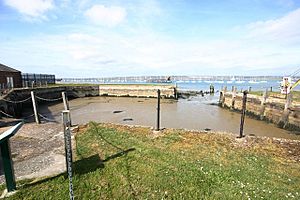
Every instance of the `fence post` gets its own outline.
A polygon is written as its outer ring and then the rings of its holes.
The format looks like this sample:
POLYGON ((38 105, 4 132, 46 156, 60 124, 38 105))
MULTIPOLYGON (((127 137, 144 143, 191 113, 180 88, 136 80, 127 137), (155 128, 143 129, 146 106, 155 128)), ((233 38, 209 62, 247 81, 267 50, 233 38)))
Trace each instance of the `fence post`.
POLYGON ((243 93, 243 100, 242 111, 241 116, 240 129, 240 133, 239 138, 240 138, 244 137, 243 132, 244 128, 244 124, 246 111, 247 95, 248 92, 245 90, 243 93))
POLYGON ((72 153, 72 146, 70 124, 70 113, 68 110, 64 110, 62 113, 62 118, 64 134, 65 148, 66 165, 68 177, 69 177, 69 190, 70 200, 73 200, 74 198, 73 190, 72 175, 73 177, 72 170, 72 160, 73 162, 72 153))
POLYGON ((62 95, 64 107, 65 110, 69 110, 69 103, 65 92, 62 92, 62 95))
POLYGON ((268 89, 266 89, 263 94, 263 95, 260 108, 260 119, 263 120, 265 115, 264 112, 265 114, 266 101, 268 97, 268 89))
MULTIPOLYGON (((64 106, 64 110, 68 110, 69 112, 69 104, 67 96, 65 92, 62 92, 62 97, 64 106)), ((71 117, 70 112, 69 114, 70 126, 72 126, 71 117)))
POLYGON ((292 104, 292 93, 290 92, 291 93, 287 94, 285 106, 281 119, 281 123, 283 124, 283 128, 285 128, 287 126, 288 122, 289 115, 290 113, 289 109, 292 104))
POLYGON ((37 124, 40 124, 40 117, 39 117, 37 105, 34 93, 35 92, 31 91, 31 95, 33 107, 34 114, 35 116, 35 120, 37 124))
POLYGON ((157 91, 157 122, 156 131, 159 131, 160 129, 160 100, 161 96, 159 88, 157 91))

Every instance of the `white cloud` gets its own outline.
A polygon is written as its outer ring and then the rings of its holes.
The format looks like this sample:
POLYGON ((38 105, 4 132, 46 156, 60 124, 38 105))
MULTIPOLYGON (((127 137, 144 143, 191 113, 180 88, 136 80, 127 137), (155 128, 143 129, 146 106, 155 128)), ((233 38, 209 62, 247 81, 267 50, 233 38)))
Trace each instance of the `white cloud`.
POLYGON ((54 8, 54 5, 53 0, 4 0, 5 4, 15 9, 26 17, 29 18, 46 18, 45 13, 50 10, 54 8))
POLYGON ((266 40, 275 40, 283 42, 300 42, 300 8, 298 9, 293 11, 282 17, 277 19, 264 21, 260 21, 247 25, 246 28, 248 29, 250 38, 254 38, 266 40))
POLYGON ((103 5, 95 5, 93 6, 85 12, 85 16, 94 23, 97 24, 110 27, 113 27, 123 22, 126 16, 126 11, 124 8, 115 6, 107 7, 103 5))

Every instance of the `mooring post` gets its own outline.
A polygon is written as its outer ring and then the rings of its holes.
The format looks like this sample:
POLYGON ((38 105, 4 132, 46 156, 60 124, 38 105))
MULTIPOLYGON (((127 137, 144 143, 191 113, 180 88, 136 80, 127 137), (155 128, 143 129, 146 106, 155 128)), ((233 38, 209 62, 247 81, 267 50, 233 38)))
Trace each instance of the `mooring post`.
POLYGON ((36 101, 35 96, 33 91, 31 91, 31 95, 33 107, 34 117, 35 115, 35 120, 37 124, 40 124, 40 118, 38 114, 38 110, 36 101))
POLYGON ((248 88, 248 92, 251 92, 252 87, 250 85, 248 88))
POLYGON ((225 86, 224 89, 224 93, 228 92, 227 91, 227 86, 225 86))
POLYGON ((240 133, 239 138, 240 138, 244 137, 243 133, 244 125, 246 110, 247 94, 248 92, 245 90, 243 93, 243 100, 242 111, 241 116, 240 129, 240 133))
POLYGON ((260 119, 263 120, 264 118, 265 109, 266 105, 265 106, 268 95, 268 91, 267 87, 265 91, 264 91, 261 103, 260 110, 260 119))
POLYGON ((274 88, 270 87, 270 92, 272 92, 272 89, 274 88))
POLYGON ((223 90, 222 101, 222 107, 226 106, 225 105, 225 98, 227 97, 225 97, 227 90, 227 86, 225 86, 223 90))
POLYGON ((236 94, 236 88, 234 88, 232 92, 232 96, 231 109, 233 110, 234 109, 236 94))
POLYGON ((157 122, 156 131, 159 131, 160 129, 160 102, 161 94, 159 88, 157 91, 157 122))
POLYGON ((72 147, 71 132, 70 117, 70 113, 68 110, 64 110, 62 113, 62 118, 64 134, 65 148, 66 167, 69 180, 69 192, 70 200, 72 200, 74 199, 73 188, 72 177, 73 179, 72 164, 73 160, 72 155, 72 147))

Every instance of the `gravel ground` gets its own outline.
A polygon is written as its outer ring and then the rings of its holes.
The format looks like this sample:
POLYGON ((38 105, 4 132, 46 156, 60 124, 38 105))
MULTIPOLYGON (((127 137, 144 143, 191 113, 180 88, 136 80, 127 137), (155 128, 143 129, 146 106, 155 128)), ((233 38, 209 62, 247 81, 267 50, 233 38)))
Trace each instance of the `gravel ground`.
MULTIPOLYGON (((10 139, 11 152, 12 154, 16 179, 36 178, 41 177, 55 175, 65 171, 64 142, 62 125, 57 123, 42 123, 44 124, 27 123, 19 130, 17 134, 10 139)), ((3 183, 5 179, 3 174, 0 177, 0 183, 3 183)), ((3 132, 3 128, 0 132, 3 132)))

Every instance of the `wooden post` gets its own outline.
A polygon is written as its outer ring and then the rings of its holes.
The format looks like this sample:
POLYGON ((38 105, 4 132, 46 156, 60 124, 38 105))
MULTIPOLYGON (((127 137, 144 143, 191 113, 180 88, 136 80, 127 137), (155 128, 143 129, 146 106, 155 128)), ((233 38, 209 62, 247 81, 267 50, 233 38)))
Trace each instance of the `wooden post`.
POLYGON ((225 86, 223 92, 222 105, 222 107, 225 107, 225 98, 227 97, 225 97, 227 90, 227 86, 225 86))
POLYGON ((225 86, 224 89, 224 93, 228 92, 227 91, 227 86, 225 86))
POLYGON ((236 87, 232 86, 232 90, 231 91, 233 92, 235 88, 236 87))
POLYGON ((38 110, 36 100, 34 94, 33 90, 32 92, 31 90, 31 95, 33 107, 34 114, 35 116, 35 120, 37 124, 40 124, 40 118, 38 114, 38 110))
POLYGON ((270 87, 270 92, 272 92, 273 87, 270 87))
POLYGON ((158 88, 157 93, 157 122, 156 131, 159 131, 160 129, 160 97, 161 99, 160 95, 160 91, 158 88))
POLYGON ((265 115, 265 110, 266 104, 265 106, 266 102, 266 101, 268 97, 268 89, 266 89, 263 94, 262 101, 261 99, 260 114, 260 119, 263 120, 265 115))
POLYGON ((248 88, 248 92, 251 92, 252 87, 250 85, 248 88))
POLYGON ((236 94, 236 88, 234 88, 232 92, 232 96, 231 109, 233 110, 234 109, 236 94))
POLYGON ((247 95, 247 93, 249 92, 245 91, 243 93, 243 100, 242 111, 241 116, 240 129, 240 133, 239 138, 240 138, 244 137, 243 132, 244 128, 244 124, 246 111, 247 95))
POLYGON ((292 94, 291 92, 288 94, 287 95, 285 106, 281 119, 282 125, 283 123, 283 128, 285 128, 287 126, 288 122, 289 115, 290 113, 289 109, 292 104, 292 94))

